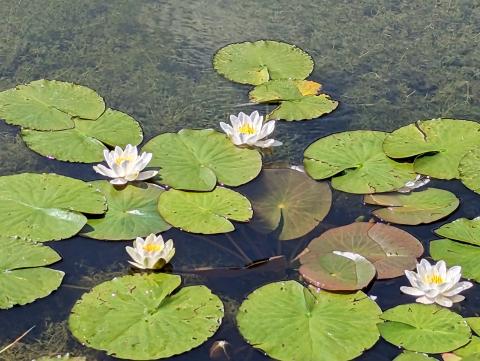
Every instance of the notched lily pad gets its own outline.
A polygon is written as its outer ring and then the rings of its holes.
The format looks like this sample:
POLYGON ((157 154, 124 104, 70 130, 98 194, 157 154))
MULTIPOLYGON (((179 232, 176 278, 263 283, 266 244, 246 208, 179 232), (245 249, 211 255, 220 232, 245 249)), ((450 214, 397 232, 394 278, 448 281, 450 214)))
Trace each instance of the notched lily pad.
POLYGON ((480 218, 475 218, 471 220, 464 218, 460 218, 448 223, 443 225, 439 228, 434 231, 438 235, 443 237, 475 245, 480 246, 480 218))
POLYGON ((478 176, 480 173, 480 149, 473 149, 465 154, 461 160, 458 169, 461 181, 466 187, 477 193, 480 193, 480 177, 478 176))

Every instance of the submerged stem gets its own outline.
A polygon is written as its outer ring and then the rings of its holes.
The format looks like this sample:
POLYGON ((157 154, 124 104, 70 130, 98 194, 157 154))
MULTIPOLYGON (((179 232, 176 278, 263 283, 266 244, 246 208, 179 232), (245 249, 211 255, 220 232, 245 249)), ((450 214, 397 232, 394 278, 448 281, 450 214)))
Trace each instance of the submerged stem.
POLYGON ((37 326, 35 325, 31 327, 16 339, 11 343, 2 349, 0 350, 0 354, 6 351, 12 347, 17 343, 29 333, 37 326))

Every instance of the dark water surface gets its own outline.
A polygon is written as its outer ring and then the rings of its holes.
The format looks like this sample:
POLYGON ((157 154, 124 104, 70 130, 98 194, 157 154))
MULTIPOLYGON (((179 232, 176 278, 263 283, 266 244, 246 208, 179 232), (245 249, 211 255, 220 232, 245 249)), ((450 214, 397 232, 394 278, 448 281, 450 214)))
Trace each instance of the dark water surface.
MULTIPOLYGON (((335 132, 357 129, 391 130, 419 119, 450 117, 476 120, 480 118, 480 69, 480 2, 472 0, 409 1, 405 0, 360 1, 256 1, 190 0, 186 1, 120 0, 0 0, 0 91, 41 77, 76 82, 97 90, 106 100, 108 106, 129 113, 141 123, 147 140, 159 133, 178 130, 185 127, 215 127, 231 113, 254 110, 245 105, 249 87, 231 83, 216 74, 210 63, 215 51, 228 43, 262 39, 276 39, 296 44, 312 55, 316 64, 311 79, 322 83, 324 90, 342 103, 334 113, 318 120, 278 124, 275 138, 286 143, 266 160, 300 163, 305 146, 316 139, 335 132)), ((258 361, 270 359, 246 344, 234 326, 234 314, 245 296, 254 289, 269 282, 299 278, 294 265, 287 262, 313 238, 327 229, 350 223, 362 215, 368 221, 371 207, 362 205, 361 197, 335 191, 331 213, 314 231, 300 239, 279 243, 274 237, 257 234, 246 225, 238 225, 236 231, 227 235, 204 237, 171 230, 165 235, 174 239, 177 250, 171 272, 183 274, 185 284, 205 284, 223 299, 226 310, 225 320, 217 334, 203 346, 170 360, 209 361, 208 349, 215 340, 228 340, 232 346, 231 361, 258 361), (249 261, 267 258, 284 254, 286 259, 248 270, 205 272, 193 271, 201 267, 242 267, 249 261), (234 244, 246 254, 242 256, 234 244)), ((103 353, 84 348, 69 336, 65 322, 74 303, 84 292, 100 282, 131 272, 124 247, 132 242, 105 242, 76 237, 69 240, 47 243, 64 257, 54 268, 66 271, 66 276, 60 289, 48 297, 26 306, 0 312, 0 349, 35 324, 35 329, 17 345, 0 356, 0 360, 30 360, 36 357, 68 352, 95 360, 111 360, 103 353)), ((24 172, 53 172, 86 180, 99 179, 89 165, 64 163, 44 158, 27 149, 17 134, 19 129, 0 123, 0 175, 24 172)), ((431 181, 431 185, 453 191, 461 200, 461 207, 447 219, 426 226, 401 227, 421 239, 425 246, 435 237, 431 231, 444 223, 462 216, 471 218, 480 215, 479 196, 467 190, 458 182, 431 181)), ((405 278, 376 282, 367 293, 377 296, 382 309, 413 301, 412 297, 400 294, 399 287, 407 283, 405 278)), ((397 347, 380 342, 357 360, 390 361, 399 353, 397 347)), ((453 309, 465 316, 479 315, 480 289, 478 285, 464 293, 468 299, 453 309)))

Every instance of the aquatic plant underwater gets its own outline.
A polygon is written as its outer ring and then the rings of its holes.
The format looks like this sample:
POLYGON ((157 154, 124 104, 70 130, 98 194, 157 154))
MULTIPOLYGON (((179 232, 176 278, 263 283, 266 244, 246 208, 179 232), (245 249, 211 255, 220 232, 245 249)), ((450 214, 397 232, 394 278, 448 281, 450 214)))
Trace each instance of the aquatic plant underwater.
MULTIPOLYGON (((416 225, 434 222, 454 212, 461 204, 453 192, 436 188, 424 188, 430 179, 459 179, 474 192, 480 193, 480 124, 474 121, 447 119, 420 120, 390 133, 366 130, 341 132, 318 139, 305 149, 303 166, 275 167, 262 166, 263 156, 282 143, 273 135, 277 121, 309 121, 334 111, 339 103, 322 92, 321 84, 307 79, 314 67, 313 59, 304 51, 287 43, 263 40, 228 45, 214 54, 213 67, 226 78, 236 83, 253 85, 248 97, 252 104, 276 104, 275 108, 263 117, 257 111, 230 116, 230 123, 219 123, 222 132, 212 129, 188 129, 157 135, 138 149, 143 139, 141 126, 131 116, 107 107, 103 98, 94 91, 83 86, 56 80, 39 80, 0 92, 0 119, 21 127, 21 138, 31 150, 58 161, 97 163, 93 169, 106 179, 88 182, 54 174, 25 173, 0 177, 0 247, 0 312, 45 298, 59 287, 65 274, 50 267, 62 257, 42 242, 65 240, 76 235, 107 241, 135 239, 132 247, 126 247, 125 258, 136 270, 94 286, 75 303, 68 320, 69 331, 81 344, 128 360, 152 360, 185 353, 207 341, 220 327, 225 310, 222 300, 204 285, 182 286, 182 278, 167 266, 176 253, 175 239, 164 241, 161 233, 172 227, 200 235, 223 234, 235 230, 235 222, 248 222, 257 232, 274 235, 282 242, 305 236, 322 222, 332 206, 331 188, 344 192, 364 195, 365 204, 379 206, 371 213, 378 221, 361 221, 328 230, 289 257, 279 254, 287 262, 297 265, 302 282, 282 279, 255 289, 238 308, 235 323, 246 342, 276 360, 337 361, 356 359, 381 338, 405 350, 395 360, 433 360, 426 354, 442 354, 445 360, 476 360, 480 355, 480 317, 464 318, 448 308, 466 298, 460 293, 474 286, 462 277, 479 282, 480 219, 458 219, 434 231, 443 238, 430 243, 430 254, 437 264, 420 259, 425 252, 421 242, 407 232, 386 223, 416 225), (417 303, 401 304, 382 312, 374 298, 361 291, 377 280, 406 276, 412 285, 400 288, 417 303), (244 186, 255 179, 256 187, 244 186)), ((245 268, 279 259, 255 260, 245 268)), ((81 360, 80 354, 62 358, 81 360)))

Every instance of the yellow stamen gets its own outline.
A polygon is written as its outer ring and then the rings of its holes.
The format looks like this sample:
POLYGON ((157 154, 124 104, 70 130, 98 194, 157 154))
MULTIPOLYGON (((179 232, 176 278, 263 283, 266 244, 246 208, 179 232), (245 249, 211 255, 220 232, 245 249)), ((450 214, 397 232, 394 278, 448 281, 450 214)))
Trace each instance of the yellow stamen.
POLYGON ((117 158, 114 161, 114 162, 116 165, 120 165, 122 162, 127 161, 132 161, 133 159, 133 157, 131 156, 121 156, 117 158))
POLYGON ((255 134, 255 129, 249 124, 244 124, 238 128, 238 131, 242 134, 249 134, 247 135, 255 134))
POLYGON ((437 274, 433 274, 426 277, 426 282, 429 283, 440 284, 444 283, 444 279, 439 275, 437 274))
POLYGON ((160 251, 162 250, 162 246, 157 244, 153 244, 149 243, 151 244, 145 244, 143 247, 143 249, 147 252, 151 253, 152 252, 160 251))

